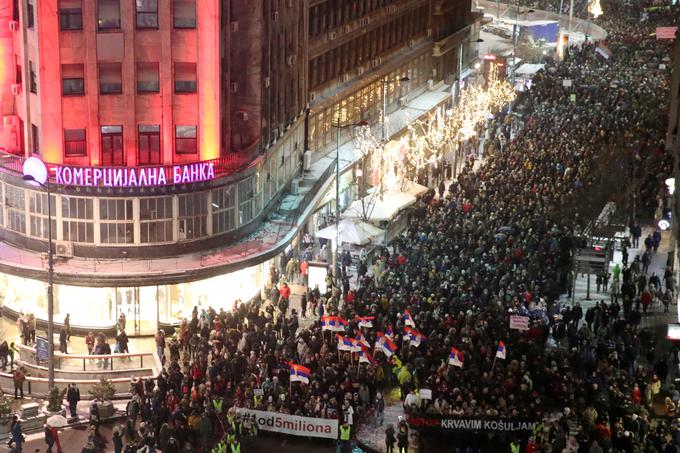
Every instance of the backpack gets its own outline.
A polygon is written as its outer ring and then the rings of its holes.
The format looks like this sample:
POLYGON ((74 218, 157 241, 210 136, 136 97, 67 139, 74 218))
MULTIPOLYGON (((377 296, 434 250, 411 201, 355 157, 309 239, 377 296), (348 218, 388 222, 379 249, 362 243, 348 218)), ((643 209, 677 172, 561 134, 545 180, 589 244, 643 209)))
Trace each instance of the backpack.
POLYGON ((50 427, 47 427, 46 425, 44 435, 46 444, 51 445, 54 443, 54 438, 53 440, 52 433, 50 427))

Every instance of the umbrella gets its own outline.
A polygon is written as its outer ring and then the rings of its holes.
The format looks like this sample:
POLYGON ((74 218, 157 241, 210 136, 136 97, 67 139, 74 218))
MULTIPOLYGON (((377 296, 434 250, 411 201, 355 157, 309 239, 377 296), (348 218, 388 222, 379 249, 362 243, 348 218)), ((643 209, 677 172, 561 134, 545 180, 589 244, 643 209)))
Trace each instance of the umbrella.
POLYGON ((47 417, 46 423, 48 426, 53 427, 60 428, 68 425, 68 421, 67 420, 64 416, 60 415, 54 415, 48 418, 47 417))
POLYGON ((501 233, 510 234, 513 232, 513 228, 509 226, 503 226, 499 228, 498 228, 497 232, 501 233))
MULTIPOLYGON (((370 224, 361 221, 357 219, 343 219, 339 225, 340 241, 344 243, 362 245, 370 243, 374 239, 384 234, 384 230, 378 228, 370 224)), ((336 240, 336 229, 334 224, 319 231, 316 236, 332 240, 336 240)))
POLYGON ((502 233, 498 233, 494 235, 494 238, 499 241, 505 240, 507 239, 507 235, 502 233))

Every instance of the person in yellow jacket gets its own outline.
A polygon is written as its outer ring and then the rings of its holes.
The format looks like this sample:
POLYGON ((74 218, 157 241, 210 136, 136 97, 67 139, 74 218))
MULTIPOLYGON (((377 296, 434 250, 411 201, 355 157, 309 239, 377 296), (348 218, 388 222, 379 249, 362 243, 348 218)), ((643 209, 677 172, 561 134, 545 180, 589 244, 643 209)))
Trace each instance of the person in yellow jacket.
POLYGON ((510 449, 511 453, 520 453, 521 449, 521 445, 519 441, 516 439, 512 441, 510 445, 510 449))
POLYGON ((230 447, 228 452, 225 449, 225 453, 241 453, 241 445, 238 439, 234 439, 234 441, 230 443, 230 447))
POLYGON ((351 446, 350 442, 351 434, 351 426, 347 423, 346 419, 340 426, 339 432, 340 430, 340 438, 339 440, 341 453, 351 453, 351 446))
POLYGON ((228 453, 227 447, 227 443, 223 439, 215 445, 212 449, 212 453, 228 453))

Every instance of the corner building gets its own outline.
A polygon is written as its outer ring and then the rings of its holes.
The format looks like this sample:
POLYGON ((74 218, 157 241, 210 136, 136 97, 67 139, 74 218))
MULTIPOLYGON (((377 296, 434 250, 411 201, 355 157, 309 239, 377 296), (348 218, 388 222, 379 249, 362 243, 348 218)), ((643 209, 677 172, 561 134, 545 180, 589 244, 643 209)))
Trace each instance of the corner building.
MULTIPOLYGON (((13 317, 25 311, 46 319, 48 194, 44 189, 29 186, 22 179, 23 160, 36 155, 47 164, 50 177, 53 244, 55 255, 55 321, 70 313, 74 327, 111 330, 120 312, 127 314, 129 335, 146 333, 189 316, 194 306, 230 309, 236 299, 248 300, 258 293, 281 252, 289 253, 307 219, 300 209, 281 218, 282 202, 291 190, 291 182, 332 144, 331 113, 340 109, 349 120, 379 121, 382 81, 399 75, 411 77, 408 92, 396 84, 387 84, 387 108, 394 111, 407 96, 443 80, 455 79, 463 46, 478 29, 479 14, 473 13, 467 0, 0 0, 0 109, 0 293, 5 313, 13 317)), ((318 203, 314 189, 302 205, 318 203)))

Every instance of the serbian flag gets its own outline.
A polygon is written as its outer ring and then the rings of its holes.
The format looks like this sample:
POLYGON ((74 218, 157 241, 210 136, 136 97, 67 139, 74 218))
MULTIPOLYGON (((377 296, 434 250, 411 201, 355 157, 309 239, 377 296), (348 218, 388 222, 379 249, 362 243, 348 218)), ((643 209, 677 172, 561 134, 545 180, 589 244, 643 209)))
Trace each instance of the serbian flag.
POLYGON ((396 351, 397 347, 391 340, 384 335, 378 331, 378 337, 375 344, 376 349, 384 353, 387 357, 391 357, 394 353, 396 351))
POLYGON ((415 323, 412 318, 408 310, 404 310, 404 314, 402 315, 402 319, 405 325, 414 328, 416 327, 415 323))
POLYGON ((496 353, 496 358, 505 359, 506 359, 506 347, 503 341, 499 341, 498 346, 496 353))
POLYGON ((297 364, 290 363, 290 381, 293 382, 297 381, 302 382, 309 385, 309 378, 311 374, 311 370, 301 365, 297 364))
POLYGON ((363 349, 358 352, 359 358, 359 363, 366 363, 371 365, 375 365, 377 363, 376 362, 372 357, 366 348, 361 348, 363 349))
POLYGON ((596 47, 595 52, 601 56, 606 60, 608 60, 613 54, 612 52, 607 45, 603 42, 602 42, 596 47))
POLYGON ((414 329, 405 326, 405 339, 408 339, 409 343, 413 346, 419 346, 423 341, 427 339, 427 337, 414 329))
POLYGON ((368 348, 371 346, 370 345, 364 336, 361 332, 357 330, 355 338, 358 343, 364 347, 368 348))
POLYGON ((348 322, 342 318, 337 316, 325 316, 321 318, 321 322, 322 330, 337 331, 344 331, 347 324, 348 326, 348 322))
POLYGON ((452 347, 448 361, 450 365, 456 366, 462 368, 463 366, 464 361, 464 357, 461 351, 454 347, 452 347))
POLYGON ((362 317, 356 316, 354 320, 358 321, 358 325, 359 327, 372 328, 373 326, 373 320, 376 318, 373 316, 362 317))
POLYGON ((392 324, 390 324, 384 335, 391 340, 394 340, 394 334, 392 326, 392 324))
POLYGON ((336 336, 338 343, 338 350, 345 351, 353 352, 357 352, 361 350, 361 347, 359 343, 356 339, 345 337, 338 334, 336 336))

